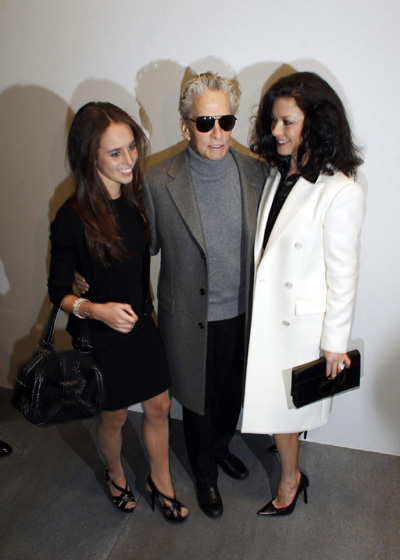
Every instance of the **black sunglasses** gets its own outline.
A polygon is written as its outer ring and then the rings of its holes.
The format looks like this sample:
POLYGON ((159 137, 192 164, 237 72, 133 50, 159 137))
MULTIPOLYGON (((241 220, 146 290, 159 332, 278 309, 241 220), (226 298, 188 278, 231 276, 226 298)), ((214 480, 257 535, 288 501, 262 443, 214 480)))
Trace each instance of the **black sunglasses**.
POLYGON ((207 116, 201 116, 196 119, 188 119, 191 121, 196 123, 196 127, 199 132, 205 133, 211 130, 215 125, 215 121, 218 121, 219 125, 223 131, 230 131, 234 128, 237 118, 233 115, 224 115, 219 117, 207 116))

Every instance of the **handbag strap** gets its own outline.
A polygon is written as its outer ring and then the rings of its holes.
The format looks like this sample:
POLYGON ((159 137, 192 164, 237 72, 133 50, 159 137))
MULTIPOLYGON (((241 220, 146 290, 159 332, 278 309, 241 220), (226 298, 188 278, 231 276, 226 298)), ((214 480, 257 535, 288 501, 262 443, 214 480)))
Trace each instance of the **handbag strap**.
MULTIPOLYGON (((52 306, 48 319, 44 328, 42 334, 39 344, 37 346, 37 351, 53 351, 54 347, 54 337, 55 327, 60 309, 60 304, 52 306)), ((74 341, 74 346, 82 350, 87 351, 93 350, 90 342, 90 338, 88 326, 85 320, 79 320, 79 336, 74 341)))

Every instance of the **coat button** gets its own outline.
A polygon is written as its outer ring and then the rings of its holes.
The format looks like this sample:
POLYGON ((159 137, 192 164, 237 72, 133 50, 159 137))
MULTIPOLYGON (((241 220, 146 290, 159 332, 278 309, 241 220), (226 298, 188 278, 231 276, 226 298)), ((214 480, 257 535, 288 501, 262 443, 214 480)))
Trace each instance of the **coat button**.
POLYGON ((206 259, 206 256, 204 252, 201 254, 201 258, 203 259, 206 259))
POLYGON ((289 325, 291 324, 287 321, 285 320, 281 322, 281 325, 285 327, 291 326, 289 325))
POLYGON ((294 245, 295 248, 297 249, 301 249, 303 247, 302 243, 298 242, 297 241, 294 245))
POLYGON ((205 295, 206 292, 205 289, 201 288, 199 291, 200 296, 201 295, 205 295))
POLYGON ((293 285, 290 281, 286 281, 284 284, 284 287, 288 289, 290 289, 294 286, 293 285))
POLYGON ((200 322, 199 324, 198 322, 198 328, 200 329, 204 329, 204 324, 200 322))

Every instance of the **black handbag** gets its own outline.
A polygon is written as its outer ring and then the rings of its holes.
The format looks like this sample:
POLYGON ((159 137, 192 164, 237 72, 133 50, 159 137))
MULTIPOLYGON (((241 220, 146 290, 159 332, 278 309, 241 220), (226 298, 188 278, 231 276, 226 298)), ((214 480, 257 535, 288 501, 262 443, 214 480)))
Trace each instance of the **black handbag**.
POLYGON ((85 320, 79 321, 80 337, 74 340, 75 349, 55 352, 53 344, 55 325, 60 307, 55 304, 51 311, 40 341, 31 360, 20 367, 18 373, 12 403, 32 424, 39 425, 50 423, 56 423, 92 417, 102 410, 104 399, 104 391, 102 374, 92 354, 89 336, 88 327, 85 320))
POLYGON ((323 356, 317 360, 292 368, 292 379, 291 394, 295 407, 299 408, 328 397, 332 397, 337 394, 360 386, 361 357, 359 350, 353 350, 347 353, 351 360, 351 366, 339 373, 335 379, 330 379, 326 377, 326 361, 323 356))

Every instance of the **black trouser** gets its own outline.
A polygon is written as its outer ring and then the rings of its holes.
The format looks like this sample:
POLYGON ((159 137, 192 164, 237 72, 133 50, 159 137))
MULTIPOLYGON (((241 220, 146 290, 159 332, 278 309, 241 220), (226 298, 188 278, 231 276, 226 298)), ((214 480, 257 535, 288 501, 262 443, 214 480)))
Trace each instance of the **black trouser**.
POLYGON ((216 460, 225 457, 229 452, 228 445, 235 432, 241 408, 243 381, 244 340, 245 314, 226 320, 208 322, 206 374, 205 414, 203 416, 183 407, 183 425, 187 450, 191 466, 198 485, 204 487, 213 486, 217 482, 218 472, 216 460))

